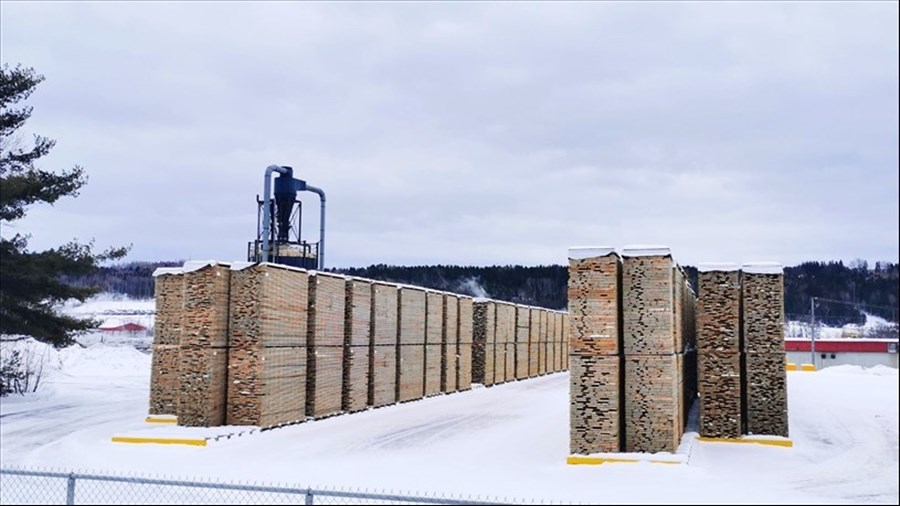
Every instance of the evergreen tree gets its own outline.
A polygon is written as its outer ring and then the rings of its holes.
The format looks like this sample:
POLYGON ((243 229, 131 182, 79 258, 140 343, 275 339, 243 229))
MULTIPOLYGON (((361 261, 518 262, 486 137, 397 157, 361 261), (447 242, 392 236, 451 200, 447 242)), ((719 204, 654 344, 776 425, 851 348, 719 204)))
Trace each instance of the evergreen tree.
MULTIPOLYGON (((30 335, 42 341, 58 346, 71 344, 73 334, 94 327, 97 322, 60 315, 53 309, 57 304, 71 298, 83 301, 100 290, 97 286, 76 287, 63 282, 62 277, 83 276, 93 273, 103 261, 121 258, 127 253, 127 248, 112 248, 96 254, 91 243, 83 244, 73 241, 56 248, 38 252, 28 251, 28 236, 17 233, 13 237, 0 236, 0 333, 30 335)), ((7 233, 10 223, 24 217, 30 205, 41 202, 52 204, 64 196, 78 196, 78 191, 88 180, 83 168, 78 166, 58 174, 36 168, 33 163, 50 152, 55 141, 35 134, 32 145, 24 147, 15 133, 31 115, 32 108, 27 106, 13 107, 29 97, 36 87, 44 78, 33 70, 19 65, 12 69, 5 64, 0 69, 0 223, 7 233)))

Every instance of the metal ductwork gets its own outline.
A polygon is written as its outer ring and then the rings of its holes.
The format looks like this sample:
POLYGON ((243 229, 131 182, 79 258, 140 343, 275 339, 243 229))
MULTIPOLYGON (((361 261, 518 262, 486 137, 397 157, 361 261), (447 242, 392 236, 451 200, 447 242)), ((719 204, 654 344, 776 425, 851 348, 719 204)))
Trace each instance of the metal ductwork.
POLYGON ((323 190, 293 177, 293 168, 289 166, 270 165, 265 169, 264 191, 263 200, 258 202, 261 208, 262 222, 258 224, 257 239, 248 249, 248 260, 268 262, 273 261, 310 268, 324 269, 326 196, 323 190), (308 191, 318 194, 320 199, 320 235, 318 244, 301 241, 300 236, 301 206, 296 196, 299 191, 308 191), (296 246, 304 253, 299 257, 290 257, 282 258, 282 246, 296 246), (298 258, 309 258, 314 246, 316 263, 313 267, 302 260, 290 260, 298 258), (274 201, 272 189, 272 173, 279 173, 274 183, 274 201), (273 256, 272 241, 275 241, 276 250, 273 256), (291 232, 295 228, 296 238, 292 237, 291 232), (296 218, 296 228, 292 225, 296 218))

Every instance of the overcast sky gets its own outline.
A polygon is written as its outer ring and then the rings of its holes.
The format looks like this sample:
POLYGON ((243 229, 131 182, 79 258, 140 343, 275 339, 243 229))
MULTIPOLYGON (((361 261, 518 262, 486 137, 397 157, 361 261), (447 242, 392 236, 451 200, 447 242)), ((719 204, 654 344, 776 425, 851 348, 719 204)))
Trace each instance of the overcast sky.
MULTIPOLYGON (((0 2, 0 46, 3 62, 32 67, 47 78, 30 99, 34 114, 23 130, 57 139, 57 147, 39 165, 46 170, 84 165, 90 179, 78 198, 32 208, 27 218, 2 232, 28 232, 34 249, 94 238, 99 247, 134 243, 129 260, 242 259, 256 229, 256 195, 262 193, 264 168, 271 163, 294 166, 295 176, 326 190, 328 266, 360 266, 372 264, 565 264, 570 245, 668 244, 678 262, 776 260, 791 266, 805 260, 898 260, 898 2, 724 2, 470 3, 0 2)), ((304 193, 306 237, 317 241, 318 200, 304 193)))

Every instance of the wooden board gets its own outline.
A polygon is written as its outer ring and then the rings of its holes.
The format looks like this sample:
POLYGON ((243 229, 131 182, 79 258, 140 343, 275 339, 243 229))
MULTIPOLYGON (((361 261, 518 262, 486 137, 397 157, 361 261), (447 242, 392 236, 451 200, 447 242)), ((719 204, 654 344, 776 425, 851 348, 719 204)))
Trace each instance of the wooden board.
POLYGON ((465 296, 459 296, 459 328, 458 361, 458 390, 467 390, 471 388, 472 380, 472 360, 473 324, 473 298, 465 296))
POLYGON ((516 306, 516 313, 515 357, 515 379, 519 380, 524 379, 529 377, 529 338, 531 325, 530 321, 531 313, 529 308, 521 306, 516 306))
POLYGON ((226 421, 226 425, 251 425, 264 427, 305 420, 305 392, 307 369, 306 347, 277 347, 247 346, 228 349, 228 375, 226 421))

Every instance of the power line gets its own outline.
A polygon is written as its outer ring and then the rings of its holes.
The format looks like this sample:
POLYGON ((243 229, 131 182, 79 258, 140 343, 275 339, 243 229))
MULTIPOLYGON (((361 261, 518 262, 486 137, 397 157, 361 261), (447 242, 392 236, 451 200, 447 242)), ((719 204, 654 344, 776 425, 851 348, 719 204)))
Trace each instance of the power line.
POLYGON ((823 301, 827 302, 838 303, 853 306, 862 306, 873 307, 892 310, 892 311, 896 311, 898 307, 881 305, 859 302, 851 302, 814 296, 812 298, 818 301, 823 301))

